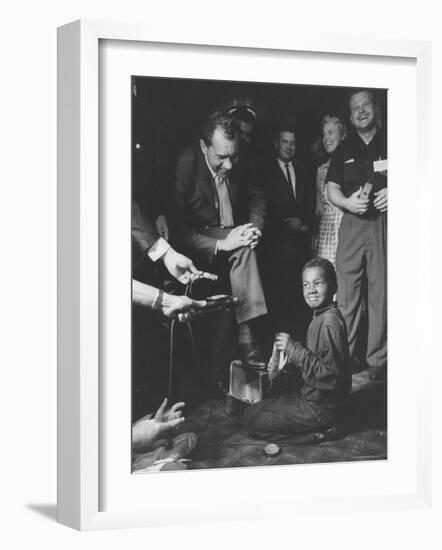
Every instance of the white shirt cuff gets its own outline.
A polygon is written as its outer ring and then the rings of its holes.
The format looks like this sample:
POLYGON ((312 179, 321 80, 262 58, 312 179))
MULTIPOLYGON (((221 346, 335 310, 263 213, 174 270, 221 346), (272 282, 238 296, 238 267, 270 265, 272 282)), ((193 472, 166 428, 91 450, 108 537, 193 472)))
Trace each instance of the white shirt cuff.
POLYGON ((148 249, 147 254, 152 261, 155 262, 161 258, 169 249, 171 245, 163 238, 161 237, 148 249))

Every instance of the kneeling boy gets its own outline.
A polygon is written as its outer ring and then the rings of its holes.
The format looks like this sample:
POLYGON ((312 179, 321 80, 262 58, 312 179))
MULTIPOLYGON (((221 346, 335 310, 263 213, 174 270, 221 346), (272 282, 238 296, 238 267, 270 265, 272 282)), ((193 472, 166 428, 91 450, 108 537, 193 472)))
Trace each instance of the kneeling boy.
POLYGON ((277 333, 275 343, 275 347, 287 355, 287 367, 299 369, 303 379, 303 384, 298 393, 293 392, 276 398, 267 398, 260 402, 249 407, 244 414, 244 420, 247 431, 254 437, 267 440, 277 440, 289 436, 312 433, 322 433, 339 423, 351 386, 351 373, 349 363, 349 352, 346 328, 342 315, 333 300, 337 287, 335 270, 330 262, 320 257, 307 262, 302 273, 304 299, 313 312, 313 318, 309 326, 307 334, 306 347, 294 340, 287 333, 277 333))

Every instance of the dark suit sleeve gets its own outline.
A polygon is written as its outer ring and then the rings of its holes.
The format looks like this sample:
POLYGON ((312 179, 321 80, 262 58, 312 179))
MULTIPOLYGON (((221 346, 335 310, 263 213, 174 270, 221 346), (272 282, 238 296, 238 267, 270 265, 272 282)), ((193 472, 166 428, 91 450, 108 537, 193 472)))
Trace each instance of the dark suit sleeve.
POLYGON ((148 249, 160 238, 155 226, 149 218, 142 213, 137 203, 133 201, 132 210, 132 241, 133 263, 134 267, 139 266, 143 261, 148 249))
POLYGON ((195 155, 190 151, 185 151, 179 158, 177 162, 175 184, 175 209, 176 241, 190 254, 195 253, 209 263, 214 259, 216 249, 217 239, 203 234, 192 228, 191 223, 191 214, 189 202, 189 196, 195 175, 195 155))

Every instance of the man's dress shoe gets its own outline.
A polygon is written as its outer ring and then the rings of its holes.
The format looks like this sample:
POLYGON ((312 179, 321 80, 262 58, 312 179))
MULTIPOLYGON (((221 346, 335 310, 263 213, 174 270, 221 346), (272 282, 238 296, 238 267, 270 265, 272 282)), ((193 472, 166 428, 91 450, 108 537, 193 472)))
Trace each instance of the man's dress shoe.
POLYGON ((240 358, 244 366, 252 368, 258 370, 266 370, 267 366, 267 363, 264 359, 255 344, 250 343, 241 343, 237 345, 240 358))

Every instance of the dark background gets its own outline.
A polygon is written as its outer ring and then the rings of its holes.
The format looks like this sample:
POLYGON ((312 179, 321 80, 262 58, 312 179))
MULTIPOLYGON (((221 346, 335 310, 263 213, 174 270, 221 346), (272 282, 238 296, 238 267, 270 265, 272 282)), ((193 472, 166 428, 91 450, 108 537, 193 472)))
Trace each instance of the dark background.
MULTIPOLYGON (((325 114, 340 115, 349 125, 347 99, 350 88, 341 87, 282 84, 145 77, 133 76, 132 81, 133 177, 135 197, 143 203, 144 186, 154 185, 158 188, 166 205, 170 197, 176 159, 182 149, 199 138, 199 131, 206 116, 211 110, 246 104, 251 106, 257 111, 256 143, 261 159, 271 158, 274 153, 273 138, 275 128, 282 122, 295 122, 297 142, 296 156, 311 173, 313 186, 317 165, 324 161, 321 150, 312 151, 312 147, 320 137, 320 122, 325 114)), ((380 115, 379 122, 383 126, 386 120, 387 90, 377 90, 377 97, 380 115)))

